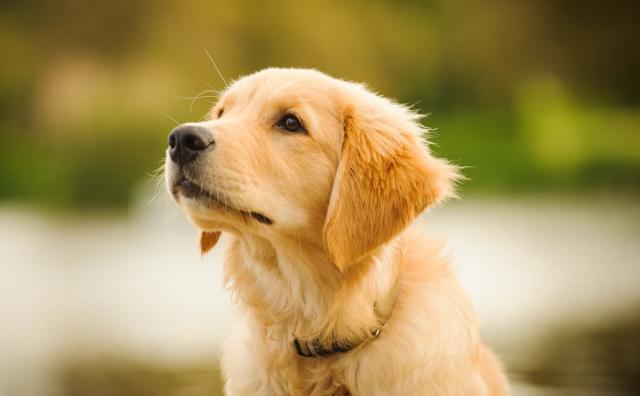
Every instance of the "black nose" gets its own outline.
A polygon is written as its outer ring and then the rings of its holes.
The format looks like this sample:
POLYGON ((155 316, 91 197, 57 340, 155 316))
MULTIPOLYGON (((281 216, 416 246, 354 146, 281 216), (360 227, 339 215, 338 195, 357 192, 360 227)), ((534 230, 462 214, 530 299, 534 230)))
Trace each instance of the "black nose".
POLYGON ((170 159, 175 162, 184 165, 195 159, 197 155, 213 143, 213 140, 205 128, 199 126, 187 125, 181 125, 173 130, 170 134, 168 139, 170 159))

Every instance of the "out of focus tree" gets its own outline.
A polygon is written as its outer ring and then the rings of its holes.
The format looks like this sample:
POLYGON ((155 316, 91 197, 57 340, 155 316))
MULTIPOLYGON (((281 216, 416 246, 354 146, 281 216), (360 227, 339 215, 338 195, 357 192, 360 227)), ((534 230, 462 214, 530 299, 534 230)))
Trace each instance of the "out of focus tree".
POLYGON ((366 82, 374 89, 431 114, 425 124, 436 128, 437 152, 469 167, 469 190, 498 191, 613 188, 640 191, 640 53, 638 49, 640 3, 633 1, 602 2, 554 1, 365 1, 308 3, 288 1, 149 1, 41 1, 3 2, 0 14, 0 142, 0 199, 26 199, 63 206, 114 206, 126 204, 133 187, 159 165, 167 132, 174 126, 171 117, 181 122, 202 117, 223 85, 202 50, 209 49, 228 80, 268 66, 314 67, 339 77, 366 82), (202 100, 181 99, 202 94, 202 100))

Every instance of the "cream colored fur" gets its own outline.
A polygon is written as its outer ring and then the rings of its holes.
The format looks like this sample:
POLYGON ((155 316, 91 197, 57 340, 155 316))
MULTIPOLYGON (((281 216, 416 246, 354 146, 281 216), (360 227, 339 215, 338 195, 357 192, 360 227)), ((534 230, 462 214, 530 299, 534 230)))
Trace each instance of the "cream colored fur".
POLYGON ((509 395, 508 386, 500 364, 480 341, 473 310, 436 243, 407 231, 411 223, 425 208, 452 195, 458 175, 455 167, 431 155, 423 139, 427 131, 418 124, 418 116, 408 108, 369 92, 364 86, 332 78, 316 71, 295 69, 267 69, 236 81, 223 94, 208 120, 198 124, 207 128, 215 144, 201 154, 195 162, 181 170, 167 159, 165 180, 175 200, 201 232, 201 249, 205 252, 214 246, 221 231, 229 232, 233 238, 224 267, 225 279, 243 313, 241 319, 224 346, 222 365, 227 395, 375 395, 490 396, 509 395), (397 278, 401 287, 397 301, 379 337, 369 339, 350 352, 315 359, 297 356, 292 340, 354 341, 365 337, 379 324, 372 305, 385 296, 397 278), (181 172, 216 198, 187 198, 172 186, 181 172), (276 126, 283 114, 295 114, 303 123, 308 133, 290 133, 276 126), (248 215, 253 211, 274 220, 267 225, 248 215))

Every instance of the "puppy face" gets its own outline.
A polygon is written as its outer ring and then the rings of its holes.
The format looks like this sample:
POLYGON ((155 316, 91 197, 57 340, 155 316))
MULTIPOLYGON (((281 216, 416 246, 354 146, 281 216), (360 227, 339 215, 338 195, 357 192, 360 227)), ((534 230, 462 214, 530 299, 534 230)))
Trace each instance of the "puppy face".
POLYGON ((454 167, 429 155, 422 138, 425 131, 416 123, 417 116, 406 108, 371 93, 361 86, 332 78, 316 71, 289 69, 267 69, 239 80, 230 86, 212 110, 209 121, 182 125, 170 134, 165 171, 167 189, 192 222, 203 231, 201 245, 204 251, 214 245, 219 231, 258 234, 268 239, 295 238, 324 246, 330 258, 340 269, 344 269, 397 234, 428 205, 451 193, 456 174, 454 167))
POLYGON ((267 71, 242 79, 229 87, 212 110, 209 121, 183 125, 177 135, 170 138, 170 147, 167 152, 166 169, 167 187, 173 197, 197 226, 204 230, 269 233, 275 232, 294 233, 321 217, 329 196, 340 153, 341 126, 338 106, 330 100, 334 95, 328 78, 318 73, 289 71, 267 71), (189 148, 190 139, 201 139, 206 146, 199 150, 189 148), (183 152, 171 156, 171 151, 176 149, 183 152))

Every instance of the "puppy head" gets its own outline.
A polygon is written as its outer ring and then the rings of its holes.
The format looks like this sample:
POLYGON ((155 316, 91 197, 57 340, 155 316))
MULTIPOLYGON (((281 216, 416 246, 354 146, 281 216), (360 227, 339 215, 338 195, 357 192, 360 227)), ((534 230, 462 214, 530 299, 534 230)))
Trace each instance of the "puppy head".
POLYGON ((293 69, 267 69, 239 80, 230 86, 213 109, 209 121, 182 125, 171 134, 165 173, 168 190, 190 219, 201 231, 201 248, 203 253, 214 246, 220 231, 256 234, 268 239, 292 238, 323 246, 332 262, 341 270, 346 269, 389 240, 409 224, 426 207, 452 194, 457 175, 455 167, 431 156, 423 140, 425 131, 417 122, 418 116, 405 107, 371 93, 362 86, 332 78, 316 71, 293 69))
POLYGON ((181 125, 170 134, 165 167, 166 186, 174 200, 186 213, 191 222, 202 231, 201 248, 205 251, 213 247, 217 232, 226 231, 238 234, 251 233, 268 239, 302 237, 318 241, 322 241, 322 230, 328 199, 340 154, 342 131, 340 108, 334 100, 337 94, 333 79, 321 73, 308 70, 269 69, 235 81, 222 95, 213 108, 207 121, 181 125))

